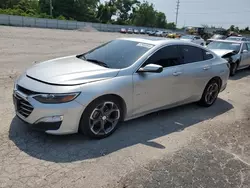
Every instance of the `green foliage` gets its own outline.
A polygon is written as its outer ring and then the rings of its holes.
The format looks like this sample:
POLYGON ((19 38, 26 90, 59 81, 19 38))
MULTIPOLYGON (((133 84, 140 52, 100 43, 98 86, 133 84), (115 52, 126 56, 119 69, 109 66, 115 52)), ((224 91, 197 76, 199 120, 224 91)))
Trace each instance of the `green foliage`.
MULTIPOLYGON (((167 20, 166 15, 162 12, 157 11, 152 3, 150 3, 146 0, 143 1, 139 0, 107 0, 103 3, 100 3, 100 0, 52 0, 53 12, 52 10, 53 15, 50 15, 50 0, 0 0, 0 14, 18 15, 42 18, 54 18, 62 20, 73 20, 104 23, 113 24, 119 24, 123 25, 127 24, 139 26, 149 27, 153 27, 169 29, 176 29, 176 26, 174 22, 168 23, 167 20)), ((238 32, 245 33, 250 33, 249 27, 240 30, 237 26, 232 25, 228 30, 238 32)))

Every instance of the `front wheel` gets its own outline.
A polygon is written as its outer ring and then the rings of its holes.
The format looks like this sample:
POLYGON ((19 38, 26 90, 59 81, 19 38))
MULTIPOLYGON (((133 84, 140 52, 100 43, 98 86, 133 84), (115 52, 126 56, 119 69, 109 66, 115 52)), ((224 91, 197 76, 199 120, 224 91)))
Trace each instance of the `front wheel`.
POLYGON ((107 137, 113 133, 117 128, 119 122, 121 118, 122 110, 121 106, 119 102, 119 101, 114 98, 110 97, 106 97, 95 100, 91 103, 86 109, 82 116, 82 118, 80 124, 80 130, 89 137, 94 138, 99 138, 99 139, 107 137))
POLYGON ((199 104, 202 106, 209 107, 213 105, 217 99, 218 97, 218 95, 220 91, 220 86, 218 81, 217 80, 213 80, 209 82, 206 87, 203 93, 201 100, 200 99, 199 104))

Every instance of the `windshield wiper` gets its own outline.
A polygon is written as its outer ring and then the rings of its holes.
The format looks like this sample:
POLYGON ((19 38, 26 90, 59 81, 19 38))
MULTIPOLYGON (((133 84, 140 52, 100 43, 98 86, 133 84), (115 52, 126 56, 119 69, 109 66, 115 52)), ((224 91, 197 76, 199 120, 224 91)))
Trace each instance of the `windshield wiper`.
POLYGON ((104 67, 109 68, 107 64, 101 61, 94 59, 88 59, 84 56, 86 55, 84 54, 80 55, 77 55, 76 57, 86 61, 88 61, 93 63, 104 67))
POLYGON ((85 54, 80 54, 82 55, 78 55, 75 57, 82 59, 82 60, 86 60, 85 54))
POLYGON ((85 59, 85 60, 96 64, 104 67, 109 68, 107 64, 101 61, 94 59, 85 59))

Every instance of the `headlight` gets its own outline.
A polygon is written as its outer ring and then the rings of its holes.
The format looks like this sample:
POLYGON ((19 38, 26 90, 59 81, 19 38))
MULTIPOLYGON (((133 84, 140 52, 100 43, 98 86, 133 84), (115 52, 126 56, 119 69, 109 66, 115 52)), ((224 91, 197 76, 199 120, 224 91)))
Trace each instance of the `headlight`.
POLYGON ((42 94, 34 96, 33 98, 42 103, 49 104, 53 104, 66 103, 71 101, 75 99, 80 93, 70 93, 68 94, 42 94))

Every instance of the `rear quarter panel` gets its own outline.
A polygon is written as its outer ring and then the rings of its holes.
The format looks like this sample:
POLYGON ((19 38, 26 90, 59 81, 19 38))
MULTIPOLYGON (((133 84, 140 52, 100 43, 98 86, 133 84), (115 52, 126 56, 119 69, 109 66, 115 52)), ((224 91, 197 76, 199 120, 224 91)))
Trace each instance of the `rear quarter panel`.
POLYGON ((227 60, 224 59, 217 56, 212 63, 212 76, 215 77, 217 76, 221 78, 222 82, 221 89, 225 87, 227 84, 227 83, 229 76, 230 72, 229 68, 227 64, 228 64, 227 60))

